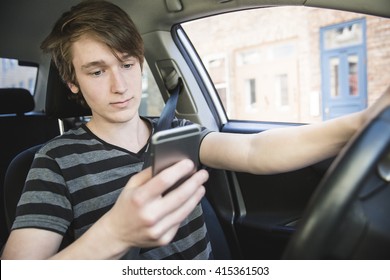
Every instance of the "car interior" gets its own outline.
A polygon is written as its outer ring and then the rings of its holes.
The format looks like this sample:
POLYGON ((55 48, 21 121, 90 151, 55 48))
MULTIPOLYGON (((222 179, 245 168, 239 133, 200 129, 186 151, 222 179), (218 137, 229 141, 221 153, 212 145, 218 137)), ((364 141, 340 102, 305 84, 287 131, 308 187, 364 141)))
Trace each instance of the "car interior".
MULTIPOLYGON (((390 173, 390 129, 390 109, 389 107, 354 137, 338 156, 298 170, 275 175, 255 175, 247 173, 211 169, 206 188, 206 197, 202 202, 215 258, 220 259, 388 259, 390 255, 389 185, 390 173)), ((17 60, 19 66, 34 66, 37 70, 37 78, 32 92, 18 86, 0 88, 0 202, 1 211, 0 224, 0 247, 4 246, 14 219, 16 206, 23 188, 24 182, 35 152, 50 139, 87 120, 91 112, 66 98, 66 94, 69 90, 60 78, 57 70, 48 56, 42 53, 39 46, 61 14, 80 1, 76 0, 21 0, 0 2, 0 58, 17 60)), ((347 0, 343 1, 327 0, 110 0, 126 11, 137 25, 145 43, 145 56, 151 78, 155 81, 155 92, 149 94, 148 98, 161 100, 160 109, 156 111, 146 111, 147 116, 157 117, 169 96, 165 83, 169 74, 175 71, 184 82, 176 108, 176 116, 198 123, 212 130, 234 133, 256 133, 280 127, 306 125, 303 121, 288 121, 251 120, 230 118, 202 57, 196 52, 185 23, 217 15, 227 15, 231 12, 249 10, 265 10, 276 7, 297 7, 345 11, 383 18, 383 25, 390 31, 390 6, 387 0, 347 0)), ((388 83, 390 76, 385 72, 382 77, 371 77, 388 83)), ((389 47, 386 57, 390 63, 389 47)))

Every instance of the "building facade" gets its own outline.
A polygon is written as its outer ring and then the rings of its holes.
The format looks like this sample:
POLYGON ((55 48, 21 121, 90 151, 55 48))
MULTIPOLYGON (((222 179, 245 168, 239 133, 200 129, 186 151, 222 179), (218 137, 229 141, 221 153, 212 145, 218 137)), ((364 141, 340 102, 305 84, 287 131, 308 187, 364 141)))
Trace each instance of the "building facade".
POLYGON ((390 21, 386 19, 352 13, 321 9, 298 7, 278 7, 227 14, 184 25, 185 30, 196 48, 211 76, 230 119, 266 120, 273 121, 306 122, 310 123, 332 118, 363 109, 374 102, 387 87, 390 81, 390 74, 386 67, 390 64, 390 21))

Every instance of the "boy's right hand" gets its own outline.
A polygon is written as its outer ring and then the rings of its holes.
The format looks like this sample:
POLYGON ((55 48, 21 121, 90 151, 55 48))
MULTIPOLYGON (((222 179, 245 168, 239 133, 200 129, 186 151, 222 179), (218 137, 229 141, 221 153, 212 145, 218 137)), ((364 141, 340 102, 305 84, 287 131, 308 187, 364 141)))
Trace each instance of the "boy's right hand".
POLYGON ((192 161, 188 160, 183 160, 164 170, 152 178, 152 172, 150 167, 133 176, 123 190, 113 208, 108 212, 106 216, 110 231, 116 240, 128 248, 133 247, 145 247, 160 246, 168 244, 174 237, 181 223, 194 209, 204 195, 205 191, 203 184, 207 181, 208 177, 207 171, 203 170, 198 171, 193 174, 194 165, 192 161), (182 178, 190 175, 190 177, 177 188, 163 196, 162 194, 173 185, 182 178))

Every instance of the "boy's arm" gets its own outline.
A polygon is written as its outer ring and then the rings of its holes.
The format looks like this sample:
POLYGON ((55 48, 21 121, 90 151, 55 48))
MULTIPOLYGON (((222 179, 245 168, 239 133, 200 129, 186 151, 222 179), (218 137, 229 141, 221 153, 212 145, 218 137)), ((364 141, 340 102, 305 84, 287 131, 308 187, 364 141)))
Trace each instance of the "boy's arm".
POLYGON ((330 157, 336 155, 339 151, 352 136, 356 131, 361 122, 359 113, 347 117, 312 125, 304 125, 297 127, 292 127, 269 130, 256 134, 211 133, 206 136, 201 145, 200 157, 203 164, 216 168, 247 172, 255 174, 269 174, 280 173, 298 169, 330 157))
POLYGON ((270 130, 256 134, 246 134, 210 133, 203 139, 200 150, 200 158, 202 163, 211 167, 230 170, 248 172, 256 174, 269 174, 285 172, 298 169, 336 155, 341 149, 361 127, 379 113, 385 107, 390 105, 390 86, 380 99, 371 107, 363 111, 346 116, 316 124, 306 125, 270 130))
POLYGON ((66 248, 59 252, 58 251, 63 238, 60 234, 47 230, 32 228, 25 228, 13 230, 8 239, 1 259, 89 259, 98 259, 102 258, 111 259, 116 259, 121 257, 125 252, 125 246, 119 247, 115 245, 115 240, 111 238, 109 233, 105 231, 101 221, 98 221, 95 226, 90 229, 82 236, 66 248))

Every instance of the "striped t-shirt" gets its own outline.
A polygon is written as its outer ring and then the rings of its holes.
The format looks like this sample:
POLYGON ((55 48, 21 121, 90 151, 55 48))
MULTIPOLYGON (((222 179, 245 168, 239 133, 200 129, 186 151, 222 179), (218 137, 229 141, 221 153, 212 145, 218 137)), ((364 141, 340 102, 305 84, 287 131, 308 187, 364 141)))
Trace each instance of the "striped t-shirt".
MULTIPOLYGON (((141 170, 143 165, 146 154, 147 145, 137 153, 133 153, 125 149, 106 143, 91 132, 85 125, 81 126, 51 140, 37 152, 26 180, 25 187, 17 208, 13 229, 22 228, 38 228, 53 231, 63 235, 65 240, 74 240, 78 238, 112 207, 124 186, 132 176, 141 170)), ((211 246, 208 238, 201 205, 199 204, 194 210, 182 223, 176 235, 170 244, 161 247, 141 249, 137 257, 141 259, 207 259, 212 258, 211 246)), ((188 121, 174 119, 172 127, 187 125, 188 121)), ((148 119, 154 128, 158 119, 148 119)), ((203 138, 208 131, 203 130, 203 138)))

